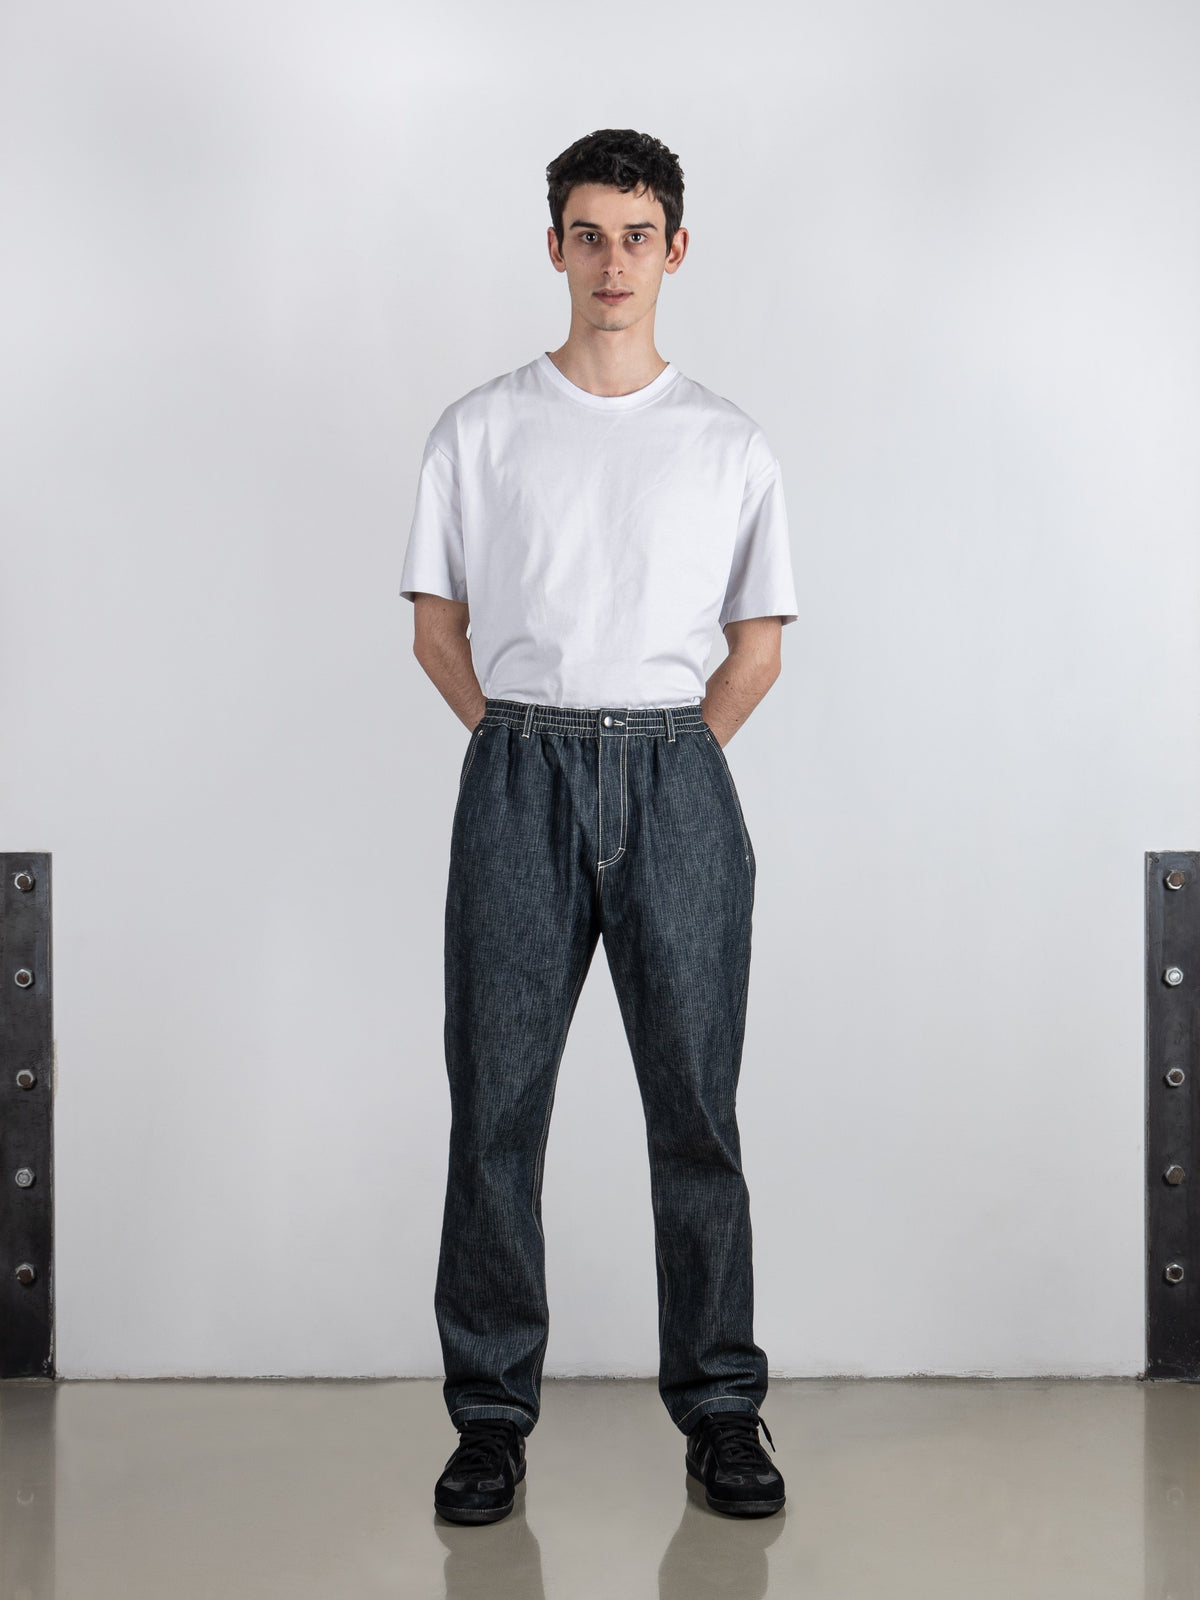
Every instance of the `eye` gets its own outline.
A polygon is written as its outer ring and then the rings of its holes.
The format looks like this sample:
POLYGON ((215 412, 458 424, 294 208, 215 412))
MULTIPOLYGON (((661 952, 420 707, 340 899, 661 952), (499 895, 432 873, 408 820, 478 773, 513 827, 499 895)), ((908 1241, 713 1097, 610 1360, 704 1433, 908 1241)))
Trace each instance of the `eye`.
POLYGON ((647 236, 641 233, 635 233, 630 236, 632 238, 643 239, 647 236))

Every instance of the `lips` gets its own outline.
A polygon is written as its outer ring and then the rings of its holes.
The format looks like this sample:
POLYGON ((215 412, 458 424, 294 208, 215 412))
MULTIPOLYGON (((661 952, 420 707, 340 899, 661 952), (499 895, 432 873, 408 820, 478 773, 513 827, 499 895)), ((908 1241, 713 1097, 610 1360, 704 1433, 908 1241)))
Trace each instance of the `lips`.
POLYGON ((622 292, 597 292, 597 297, 609 300, 622 300, 630 297, 630 292, 624 291, 622 292))

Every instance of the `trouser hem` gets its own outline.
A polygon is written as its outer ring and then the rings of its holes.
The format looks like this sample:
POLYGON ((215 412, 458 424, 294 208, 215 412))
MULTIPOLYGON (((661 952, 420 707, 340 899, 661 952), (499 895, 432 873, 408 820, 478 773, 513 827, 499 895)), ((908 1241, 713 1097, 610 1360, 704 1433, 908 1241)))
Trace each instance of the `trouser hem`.
POLYGON ((518 1407, 484 1403, 459 1407, 450 1413, 450 1419, 457 1426, 460 1420, 465 1421, 474 1418, 501 1418, 513 1420, 517 1423, 523 1435, 527 1436, 536 1424, 537 1418, 518 1407))
POLYGON ((702 1416, 719 1412, 745 1412, 755 1417, 759 1416, 759 1409, 753 1401, 731 1397, 715 1397, 709 1400, 699 1403, 680 1418, 671 1417, 678 1429, 686 1435, 690 1435, 698 1425, 702 1416))

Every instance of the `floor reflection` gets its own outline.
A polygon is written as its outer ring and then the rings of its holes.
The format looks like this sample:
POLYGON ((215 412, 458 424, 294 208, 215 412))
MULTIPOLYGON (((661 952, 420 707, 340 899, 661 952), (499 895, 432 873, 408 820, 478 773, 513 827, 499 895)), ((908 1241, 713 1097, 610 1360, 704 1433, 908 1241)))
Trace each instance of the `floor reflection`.
POLYGON ((1056 1600, 1200 1600, 1200 1386, 1161 1380, 773 1380, 768 1409, 789 1502, 776 1517, 740 1519, 713 1512, 683 1466, 684 1441, 665 1416, 654 1381, 548 1380, 513 1513, 498 1524, 462 1528, 434 1515, 432 1489, 452 1442, 439 1381, 253 1382, 0 1382, 0 1600, 267 1600, 672 1600, 959 1600, 1054 1594, 1056 1600))
POLYGON ((435 1515, 433 1524, 438 1538, 447 1551, 443 1571, 446 1600, 477 1600, 481 1596, 514 1595, 533 1600, 545 1600, 540 1546, 526 1519, 527 1480, 523 1480, 516 1488, 513 1512, 499 1523, 474 1526, 455 1524, 435 1515))
POLYGON ((769 1566, 766 1551, 786 1530, 787 1508, 764 1518, 733 1518, 712 1510, 705 1501, 703 1485, 689 1476, 686 1481, 688 1504, 658 1568, 658 1600, 762 1600, 768 1593, 769 1566))

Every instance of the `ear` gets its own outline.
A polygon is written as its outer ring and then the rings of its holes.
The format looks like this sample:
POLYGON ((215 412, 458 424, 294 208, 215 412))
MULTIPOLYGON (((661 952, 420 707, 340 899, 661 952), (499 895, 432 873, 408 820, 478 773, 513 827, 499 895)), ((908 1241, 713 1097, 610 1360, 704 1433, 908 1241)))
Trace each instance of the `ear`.
POLYGON ((565 262, 558 247, 557 237, 553 225, 550 225, 547 230, 547 236, 548 252, 552 263, 558 272, 566 272, 565 262))
POLYGON ((681 227, 676 230, 664 267, 665 272, 674 273, 682 262, 686 253, 689 241, 688 231, 681 227))

